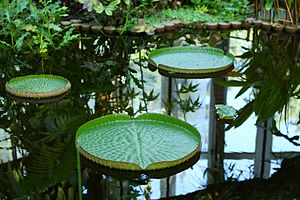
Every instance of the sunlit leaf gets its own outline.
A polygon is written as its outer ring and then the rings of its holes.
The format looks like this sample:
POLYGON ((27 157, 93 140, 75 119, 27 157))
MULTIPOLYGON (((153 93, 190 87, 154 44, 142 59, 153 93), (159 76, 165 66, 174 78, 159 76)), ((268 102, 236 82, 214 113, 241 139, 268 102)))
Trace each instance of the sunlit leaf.
POLYGON ((130 5, 131 4, 131 0, 124 0, 124 2, 126 5, 130 5))
POLYGON ((94 9, 96 12, 96 13, 100 14, 104 11, 104 7, 102 3, 100 3, 100 2, 96 4, 94 8, 94 9))
POLYGON ((10 48, 12 48, 12 46, 6 42, 1 40, 0 39, 0 44, 6 46, 10 48))
POLYGON ((200 134, 194 127, 183 121, 166 115, 151 113, 153 114, 145 114, 141 115, 136 118, 132 118, 127 115, 121 114, 108 115, 88 122, 80 127, 76 134, 76 144, 82 154, 88 158, 99 164, 113 168, 129 170, 151 170, 162 169, 175 166, 185 161, 199 149, 201 143, 200 134))
POLYGON ((15 48, 18 50, 22 50, 20 49, 24 46, 23 45, 25 39, 29 34, 29 32, 24 32, 26 33, 23 33, 21 37, 19 37, 16 41, 15 48))
POLYGON ((273 4, 275 0, 266 0, 265 7, 266 10, 270 10, 273 6, 273 4))

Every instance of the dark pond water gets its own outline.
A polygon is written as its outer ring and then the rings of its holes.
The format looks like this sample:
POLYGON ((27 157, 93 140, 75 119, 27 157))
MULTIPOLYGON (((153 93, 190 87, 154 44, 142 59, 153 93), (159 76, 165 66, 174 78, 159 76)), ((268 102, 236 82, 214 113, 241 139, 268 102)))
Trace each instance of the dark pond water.
MULTIPOLYGON (((216 121, 214 103, 226 103, 240 109, 253 98, 255 91, 250 90, 237 99, 234 98, 240 88, 224 88, 214 83, 213 79, 172 79, 161 76, 158 72, 152 72, 147 69, 146 55, 153 49, 158 48, 185 45, 206 45, 220 48, 237 56, 244 54, 244 58, 236 58, 235 71, 241 69, 246 56, 251 56, 251 48, 256 45, 263 50, 256 55, 254 64, 267 62, 271 67, 277 65, 263 54, 287 57, 286 62, 298 59, 299 70, 299 36, 291 35, 271 34, 257 31, 211 32, 194 32, 186 30, 180 32, 153 36, 137 37, 130 36, 114 37, 107 35, 83 35, 81 40, 51 54, 44 62, 44 70, 41 66, 41 57, 26 53, 16 56, 6 49, 0 50, 0 154, 1 158, 0 185, 0 199, 79 199, 77 169, 78 160, 74 143, 75 133, 79 126, 92 119, 113 113, 126 113, 132 116, 147 112, 152 112, 168 114, 187 121, 198 129, 202 138, 201 158, 193 166, 173 175, 161 178, 153 178, 141 175, 133 179, 124 179, 125 172, 110 172, 82 160, 81 167, 82 199, 155 199, 189 193, 205 188, 207 184, 216 181, 250 179, 257 175, 255 167, 262 166, 256 161, 258 148, 254 113, 240 128, 231 129, 224 134, 225 123, 216 121), (63 98, 41 103, 24 102, 19 99, 13 99, 6 94, 4 86, 7 81, 16 76, 38 73, 49 73, 66 77, 72 84, 71 92, 63 98), (278 55, 278 50, 288 48, 287 53, 278 55), (209 173, 207 168, 217 169, 217 173, 209 173)), ((294 153, 300 151, 299 147, 284 139, 273 138, 273 151, 294 153)), ((291 136, 299 134, 299 127, 296 123, 299 115, 299 101, 293 100, 289 119, 291 136)), ((271 157, 262 162, 269 162, 269 171, 261 176, 268 177, 274 172, 273 168, 279 166, 281 157, 271 157)), ((263 71, 264 76, 270 75, 270 80, 278 75, 273 71, 263 71)), ((266 69, 258 67, 247 76, 258 76, 254 72, 266 69)), ((279 106, 270 102, 269 107, 279 106)), ((297 72, 290 68, 287 73, 297 72)), ((224 76, 215 78, 223 81, 224 76)), ((230 81, 235 77, 229 76, 230 81)), ((282 78, 286 74, 279 74, 282 78)))

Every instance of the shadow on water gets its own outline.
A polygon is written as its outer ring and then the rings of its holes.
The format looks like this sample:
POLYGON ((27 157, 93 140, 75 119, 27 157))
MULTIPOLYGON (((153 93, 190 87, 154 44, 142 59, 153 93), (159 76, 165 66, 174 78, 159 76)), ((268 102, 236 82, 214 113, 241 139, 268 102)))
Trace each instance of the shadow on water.
MULTIPOLYGON (((197 33, 185 32, 178 32, 161 35, 140 37, 110 37, 106 35, 97 36, 93 35, 82 35, 81 41, 54 52, 53 56, 44 61, 45 72, 66 77, 72 84, 71 92, 62 98, 45 102, 23 102, 9 97, 6 93, 4 87, 0 87, 0 144, 7 141, 12 145, 5 147, 0 146, 0 151, 12 154, 12 159, 2 159, 0 175, 0 199, 78 199, 76 168, 75 132, 80 125, 92 119, 112 113, 126 113, 131 116, 135 116, 140 113, 152 111, 173 114, 176 109, 181 110, 177 117, 184 118, 187 112, 196 112, 202 105, 199 101, 188 98, 189 94, 196 93, 198 89, 186 87, 184 92, 179 94, 177 100, 172 98, 169 90, 164 91, 160 88, 162 83, 156 83, 157 79, 151 77, 148 81, 149 70, 147 69, 146 56, 152 48, 158 48, 183 45, 208 45, 218 47, 228 52, 229 32, 201 32, 197 33), (163 100, 163 92, 168 93, 169 97, 163 100)), ((254 112, 259 115, 257 122, 261 123, 273 116, 277 112, 283 110, 288 103, 290 98, 299 98, 299 37, 295 36, 273 35, 255 32, 256 36, 253 40, 253 48, 247 50, 241 58, 250 60, 250 66, 236 69, 245 74, 239 83, 233 81, 225 83, 226 78, 220 77, 218 82, 228 86, 236 84, 242 87, 241 92, 255 88, 253 97, 240 112, 239 118, 232 125, 237 126, 243 123, 250 114, 254 112), (284 52, 281 44, 286 44, 284 52)), ((152 194, 149 177, 141 175, 133 179, 119 181, 110 170, 107 175, 102 170, 83 161, 81 167, 83 190, 83 199, 141 199, 150 198, 152 194)), ((212 165, 214 170, 207 170, 213 177, 216 186, 183 198, 192 199, 202 199, 201 195, 208 199, 237 196, 241 199, 248 193, 230 193, 232 187, 238 190, 248 181, 235 187, 231 185, 236 183, 221 183, 224 179, 223 161, 224 157, 224 142, 220 143, 213 156, 204 151, 203 157, 207 159, 215 159, 212 165), (223 190, 219 188, 229 188, 223 190)), ((40 72, 40 61, 36 58, 25 53, 15 56, 8 49, 1 49, 0 54, 0 85, 4 85, 10 78, 40 72)), ((285 177, 286 181, 282 184, 277 183, 285 173, 281 171, 270 180, 271 184, 264 180, 251 180, 249 184, 260 185, 268 184, 268 192, 273 193, 281 185, 288 191, 281 197, 300 197, 296 190, 300 185, 285 177)), ((215 85, 216 103, 225 103, 223 86, 215 85)), ((156 192, 158 197, 166 197, 171 194, 170 177, 163 191, 156 192)), ((225 123, 217 122, 218 131, 223 132, 219 139, 224 140, 225 123)), ((293 167, 293 171, 299 177, 299 168, 293 167)), ((291 138, 287 136, 291 142, 297 142, 297 138, 291 138)), ((295 175, 291 172, 285 175, 289 177, 295 175)), ((290 161, 299 167, 299 162, 290 161)), ((284 163, 282 170, 290 170, 285 167, 284 163)), ((154 76, 161 78, 155 71, 154 76)), ((274 133, 281 136, 279 130, 274 133)), ((174 172, 162 176, 167 176, 178 172, 174 172)), ((182 167, 187 169, 190 164, 182 167)))

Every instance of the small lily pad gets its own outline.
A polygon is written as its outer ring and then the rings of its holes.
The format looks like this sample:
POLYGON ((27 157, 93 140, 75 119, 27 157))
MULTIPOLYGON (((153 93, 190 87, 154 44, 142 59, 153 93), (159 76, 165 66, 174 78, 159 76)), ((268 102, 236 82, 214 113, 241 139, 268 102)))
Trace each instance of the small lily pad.
POLYGON ((132 118, 127 115, 121 114, 117 114, 109 115, 95 119, 86 123, 79 128, 76 134, 76 146, 81 154, 85 157, 94 162, 101 165, 116 169, 138 171, 144 171, 164 169, 176 166, 192 158, 199 150, 201 143, 200 135, 196 128, 187 123, 176 118, 160 114, 145 114, 141 115, 136 118, 132 118))
POLYGON ((237 116, 237 110, 231 106, 226 105, 222 104, 219 104, 215 105, 215 106, 217 110, 218 118, 220 120, 234 120, 237 116))
POLYGON ((168 77, 183 78, 206 78, 213 77, 225 74, 231 71, 233 67, 234 56, 230 54, 225 55, 223 51, 220 49, 209 47, 193 47, 189 46, 187 47, 173 47, 158 49, 153 51, 149 54, 148 65, 149 69, 154 71, 158 68, 159 73, 163 75, 168 77))
POLYGON ((71 85, 69 81, 65 78, 60 76, 51 75, 47 75, 41 74, 43 75, 30 75, 18 77, 14 78, 7 82, 5 87, 7 92, 17 97, 30 98, 46 98, 55 97, 66 93, 71 89, 71 85))

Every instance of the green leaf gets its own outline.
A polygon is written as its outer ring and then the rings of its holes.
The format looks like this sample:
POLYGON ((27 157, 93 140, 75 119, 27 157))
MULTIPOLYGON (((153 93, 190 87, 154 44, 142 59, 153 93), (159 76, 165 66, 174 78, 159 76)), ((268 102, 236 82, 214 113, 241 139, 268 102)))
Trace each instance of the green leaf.
POLYGON ((250 88, 252 86, 245 86, 241 88, 235 97, 236 98, 238 98, 240 96, 250 88))
POLYGON ((288 0, 289 7, 294 1, 295 3, 295 0, 288 0))
POLYGON ((105 12, 108 16, 112 16, 112 11, 116 10, 118 4, 120 4, 120 0, 115 0, 111 2, 108 6, 104 8, 105 12))
POLYGON ((269 88, 267 87, 263 87, 265 88, 260 89, 255 97, 255 100, 253 108, 256 115, 260 115, 264 107, 267 106, 266 104, 268 100, 269 92, 269 88))
POLYGON ((60 47, 64 46, 69 43, 69 42, 79 38, 80 36, 80 34, 73 34, 73 33, 75 29, 76 28, 70 28, 64 35, 62 41, 59 46, 60 47))
POLYGON ((75 170, 74 166, 76 166, 76 158, 74 146, 72 141, 68 141, 53 144, 48 147, 44 147, 39 151, 37 155, 35 154, 31 155, 28 159, 30 159, 30 164, 26 165, 27 173, 25 178, 22 182, 22 188, 26 191, 31 191, 29 192, 45 190, 50 186, 55 184, 61 181, 65 181, 69 179, 74 174, 75 170))
POLYGON ((118 4, 120 4, 121 1, 119 0, 115 0, 113 1, 106 7, 113 11, 114 10, 116 9, 118 4))
POLYGON ((15 48, 19 51, 20 51, 23 45, 25 37, 29 35, 29 32, 24 32, 26 33, 23 33, 21 37, 19 37, 16 41, 15 48))
POLYGON ((243 81, 231 80, 227 81, 220 79, 213 79, 214 82, 219 85, 229 87, 234 87, 243 86, 247 83, 243 81))
POLYGON ((111 16, 112 16, 112 10, 108 9, 110 8, 105 8, 104 10, 106 14, 106 15, 111 16))
POLYGON ((234 126, 234 127, 238 127, 244 123, 250 116, 253 112, 253 108, 254 100, 250 102, 238 111, 238 115, 236 119, 225 129, 228 130, 234 126))
POLYGON ((57 197, 56 200, 59 200, 66 199, 64 191, 62 188, 62 187, 59 186, 58 189, 57 193, 57 197))
POLYGON ((129 6, 131 4, 131 0, 124 0, 124 3, 129 6))
POLYGON ((78 2, 84 4, 89 2, 91 0, 77 0, 78 2))
MULTIPOLYGON (((49 28, 57 32, 60 32, 62 30, 59 26, 59 25, 51 23, 49 24, 49 28)), ((46 26, 47 26, 47 25, 46 24, 46 26)))
POLYGON ((0 44, 6 46, 10 48, 14 48, 12 46, 4 41, 0 40, 0 44))
POLYGON ((100 3, 98 3, 93 7, 96 12, 96 13, 100 14, 104 11, 104 7, 102 3, 98 2, 100 3))
POLYGON ((270 10, 273 6, 273 4, 275 0, 266 0, 265 7, 266 10, 270 10))
POLYGON ((176 118, 160 114, 143 114, 136 118, 130 118, 128 115, 118 114, 104 116, 88 122, 80 127, 76 134, 76 145, 82 154, 88 158, 99 164, 118 169, 135 170, 151 170, 167 168, 177 165, 187 160, 195 154, 199 149, 201 142, 200 135, 196 128, 187 123, 176 118))
POLYGON ((276 112, 281 112, 284 104, 286 103, 285 101, 286 93, 279 89, 281 88, 275 88, 275 87, 271 89, 269 88, 268 87, 269 91, 268 96, 265 97, 266 99, 263 107, 262 108, 258 114, 257 112, 258 117, 257 122, 258 124, 272 117, 273 117, 276 112))

